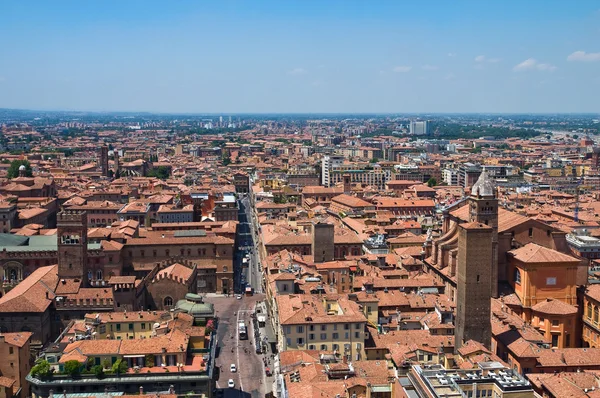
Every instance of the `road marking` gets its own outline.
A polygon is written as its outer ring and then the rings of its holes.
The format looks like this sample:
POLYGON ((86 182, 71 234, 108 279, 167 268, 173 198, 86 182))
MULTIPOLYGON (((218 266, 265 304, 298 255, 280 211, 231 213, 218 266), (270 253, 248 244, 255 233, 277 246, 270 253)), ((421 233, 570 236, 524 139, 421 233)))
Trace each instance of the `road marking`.
MULTIPOLYGON (((236 365, 238 370, 240 368, 239 361, 240 356, 239 355, 239 348, 240 344, 239 337, 239 332, 238 327, 239 329, 240 310, 238 309, 237 315, 237 319, 235 327, 236 339, 236 365)), ((242 382, 242 378, 237 371, 238 375, 239 387, 241 391, 244 391, 242 382)))

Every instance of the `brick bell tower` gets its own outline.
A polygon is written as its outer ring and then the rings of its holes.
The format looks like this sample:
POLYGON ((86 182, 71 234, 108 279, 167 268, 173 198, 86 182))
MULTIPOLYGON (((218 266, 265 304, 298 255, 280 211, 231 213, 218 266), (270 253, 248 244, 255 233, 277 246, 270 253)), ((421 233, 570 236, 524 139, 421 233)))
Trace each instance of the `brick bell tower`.
POLYGON ((57 216, 58 259, 58 276, 62 279, 73 279, 77 278, 83 281, 87 281, 87 215, 85 211, 60 211, 57 216))
POLYGON ((491 287, 492 297, 498 297, 498 200, 496 196, 496 189, 493 181, 484 167, 483 171, 477 181, 471 189, 471 194, 469 198, 469 221, 483 224, 492 227, 492 257, 490 266, 491 268, 491 287))

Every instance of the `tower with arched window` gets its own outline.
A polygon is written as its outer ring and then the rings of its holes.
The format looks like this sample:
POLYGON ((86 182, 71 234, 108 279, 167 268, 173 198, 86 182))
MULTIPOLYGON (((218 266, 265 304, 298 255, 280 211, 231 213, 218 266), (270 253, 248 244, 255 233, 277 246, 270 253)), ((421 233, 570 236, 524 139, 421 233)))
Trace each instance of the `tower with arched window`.
POLYGON ((58 275, 60 279, 73 278, 79 278, 83 280, 88 278, 87 267, 87 219, 86 212, 82 211, 63 211, 58 213, 57 218, 58 259, 58 275))

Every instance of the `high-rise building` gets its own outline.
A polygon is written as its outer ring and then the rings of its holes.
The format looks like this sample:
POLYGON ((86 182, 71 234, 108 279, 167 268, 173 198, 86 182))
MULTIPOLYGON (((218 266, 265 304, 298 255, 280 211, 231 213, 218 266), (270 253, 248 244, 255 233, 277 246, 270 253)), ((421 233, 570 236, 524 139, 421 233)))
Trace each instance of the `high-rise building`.
POLYGON ((429 133, 429 126, 428 121, 411 121, 410 124, 410 134, 413 135, 428 135, 429 133))
POLYGON ((331 173, 333 169, 343 164, 344 158, 343 156, 333 155, 325 155, 322 160, 322 186, 330 187, 332 182, 331 177, 331 173))

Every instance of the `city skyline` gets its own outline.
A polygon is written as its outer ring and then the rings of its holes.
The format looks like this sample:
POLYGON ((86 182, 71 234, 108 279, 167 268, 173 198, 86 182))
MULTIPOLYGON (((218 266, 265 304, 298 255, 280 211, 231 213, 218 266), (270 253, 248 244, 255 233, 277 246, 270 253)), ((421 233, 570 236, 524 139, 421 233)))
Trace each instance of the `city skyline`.
POLYGON ((85 4, 65 2, 56 8, 42 2, 1 6, 0 19, 0 42, 9 61, 0 64, 0 108, 43 110, 172 113, 276 114, 287 113, 331 114, 462 113, 598 113, 600 101, 595 93, 600 85, 600 28, 600 8, 596 2, 543 2, 480 4, 475 2, 435 3, 426 6, 385 2, 367 5, 356 2, 295 2, 282 4, 265 1, 246 4, 239 2, 207 3, 179 2, 168 6, 155 2, 85 4))

